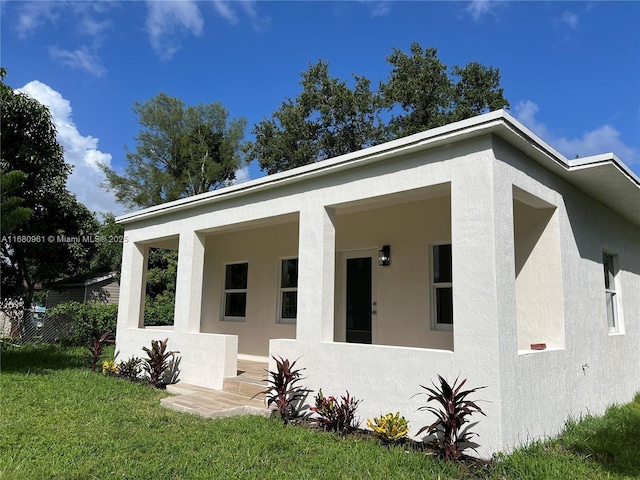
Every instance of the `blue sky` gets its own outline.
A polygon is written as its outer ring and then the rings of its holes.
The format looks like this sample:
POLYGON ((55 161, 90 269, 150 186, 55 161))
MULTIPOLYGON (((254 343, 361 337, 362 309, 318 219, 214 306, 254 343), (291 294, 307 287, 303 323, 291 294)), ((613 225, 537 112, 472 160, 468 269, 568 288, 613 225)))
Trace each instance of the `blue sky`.
MULTIPOLYGON (((207 1, 21 2, 3 0, 1 7, 1 63, 8 71, 6 82, 51 106, 67 161, 75 166, 67 186, 93 211, 125 212, 111 194, 97 185, 104 180, 95 162, 106 162, 122 173, 125 165, 125 145, 133 150, 139 127, 131 106, 164 92, 191 105, 221 101, 233 117, 244 116, 248 119, 247 140, 253 124, 272 114, 286 97, 294 97, 300 92, 300 73, 319 59, 328 61, 331 75, 348 80, 353 73, 368 77, 375 84, 387 77, 391 69, 385 60, 394 46, 407 52, 412 41, 438 49, 439 58, 449 66, 476 61, 500 68, 506 98, 511 102, 511 113, 569 158, 613 151, 640 177, 640 2, 552 2, 470 1, 408 2, 207 1)), ((252 178, 263 175, 254 164, 241 173, 252 178)))

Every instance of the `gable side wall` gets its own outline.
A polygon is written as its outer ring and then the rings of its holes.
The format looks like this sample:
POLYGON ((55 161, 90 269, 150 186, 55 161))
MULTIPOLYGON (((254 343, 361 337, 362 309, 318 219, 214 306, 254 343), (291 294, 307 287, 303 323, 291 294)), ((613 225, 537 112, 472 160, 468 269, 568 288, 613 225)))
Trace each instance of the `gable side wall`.
MULTIPOLYGON (((501 315, 501 349, 500 356, 503 412, 502 427, 506 449, 514 447, 538 437, 558 434, 568 417, 576 417, 585 413, 600 414, 611 404, 631 401, 638 388, 640 377, 640 277, 640 227, 636 226, 550 172, 494 136, 496 194, 510 195, 514 185, 556 206, 559 220, 565 348, 536 352, 515 350, 513 340, 517 335, 514 325, 515 316, 501 315), (610 334, 608 330, 605 302, 602 257, 603 250, 617 253, 620 263, 620 309, 624 318, 624 333, 610 334)), ((513 265, 504 264, 505 276, 513 265)), ((512 305, 505 305, 505 312, 512 312, 512 305)))

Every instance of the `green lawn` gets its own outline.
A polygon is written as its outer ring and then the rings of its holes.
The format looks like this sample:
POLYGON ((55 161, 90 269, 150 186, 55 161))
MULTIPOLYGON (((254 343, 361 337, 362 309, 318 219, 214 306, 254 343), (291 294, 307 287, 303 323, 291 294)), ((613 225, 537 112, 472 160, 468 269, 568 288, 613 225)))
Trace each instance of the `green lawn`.
POLYGON ((427 455, 398 448, 387 449, 371 441, 351 439, 291 426, 285 428, 278 421, 255 417, 209 420, 163 409, 158 402, 166 393, 140 385, 94 373, 86 368, 81 350, 44 346, 2 351, 0 383, 0 479, 88 479, 97 478, 183 479, 202 478, 226 479, 245 478, 249 479, 426 478, 494 478, 498 479, 587 478, 639 478, 640 472, 640 395, 632 404, 611 408, 603 418, 588 418, 578 423, 572 422, 559 439, 519 450, 508 456, 499 456, 486 468, 481 470, 443 463, 427 455))

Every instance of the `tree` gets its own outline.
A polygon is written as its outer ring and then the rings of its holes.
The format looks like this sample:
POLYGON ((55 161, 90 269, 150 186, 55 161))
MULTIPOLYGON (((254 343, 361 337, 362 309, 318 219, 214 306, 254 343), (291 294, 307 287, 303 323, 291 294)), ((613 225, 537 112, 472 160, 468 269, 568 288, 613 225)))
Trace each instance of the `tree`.
POLYGON ((6 173, 0 169, 0 189, 1 195, 0 214, 1 226, 0 230, 3 235, 11 235, 19 225, 25 222, 31 216, 32 212, 31 208, 23 207, 24 199, 14 196, 13 193, 23 185, 28 176, 23 172, 16 170, 6 173))
POLYGON ((302 73, 302 91, 295 99, 287 98, 274 113, 254 126, 255 140, 247 150, 251 159, 256 159, 263 170, 270 174, 351 152, 385 141, 415 133, 486 112, 510 106, 501 89, 499 69, 472 62, 463 67, 455 66, 450 69, 439 59, 435 48, 423 49, 417 42, 412 44, 410 54, 394 48, 387 61, 393 67, 387 80, 379 84, 378 90, 372 90, 370 81, 365 77, 354 75, 355 85, 351 89, 347 83, 329 75, 327 62, 320 61, 302 73))
POLYGON ((393 67, 388 80, 379 86, 384 105, 391 112, 400 112, 393 115, 389 123, 389 130, 392 136, 398 137, 408 135, 494 110, 509 107, 509 102, 503 97, 503 90, 500 86, 500 74, 497 68, 484 66, 476 62, 472 62, 463 67, 456 65, 450 69, 451 76, 458 77, 457 83, 449 76, 447 66, 440 61, 435 48, 424 49, 415 41, 411 46, 411 55, 395 48, 387 60, 393 67))
POLYGON ((242 166, 241 146, 247 121, 243 117, 228 121, 229 113, 219 102, 206 105, 187 106, 179 99, 161 93, 145 102, 134 104, 133 110, 137 115, 142 128, 136 138, 137 143, 135 151, 128 151, 126 156, 128 164, 125 175, 121 176, 105 165, 101 166, 107 177, 106 187, 114 192, 118 201, 129 208, 146 207, 181 198, 202 193, 230 184, 235 178, 235 171, 242 166))
POLYGON ((94 248, 93 244, 82 243, 82 237, 94 234, 97 228, 97 221, 84 205, 80 204, 66 188, 66 180, 71 167, 64 162, 63 150, 56 140, 56 132, 49 110, 34 99, 15 91, 3 81, 7 71, 0 69, 1 130, 2 148, 0 159, 0 168, 3 172, 3 183, 10 183, 10 196, 2 198, 22 211, 8 226, 3 224, 9 231, 3 231, 0 243, 0 261, 2 266, 1 299, 3 306, 19 300, 25 315, 31 305, 36 284, 47 284, 68 275, 73 275, 87 268, 94 248))
POLYGON ((309 65, 309 69, 301 74, 302 91, 294 100, 286 99, 270 119, 265 119, 254 126, 255 141, 248 150, 250 157, 257 159, 261 168, 269 174, 358 150, 377 143, 381 135, 378 102, 376 94, 370 89, 370 81, 364 77, 354 75, 355 85, 351 89, 345 81, 329 76, 328 63, 321 60, 314 65, 309 65))
POLYGON ((95 272, 103 272, 107 271, 119 273, 121 269, 124 234, 124 225, 116 223, 115 216, 111 213, 102 214, 102 221, 97 230, 97 234, 95 238, 96 247, 96 251, 90 262, 90 271, 95 272))

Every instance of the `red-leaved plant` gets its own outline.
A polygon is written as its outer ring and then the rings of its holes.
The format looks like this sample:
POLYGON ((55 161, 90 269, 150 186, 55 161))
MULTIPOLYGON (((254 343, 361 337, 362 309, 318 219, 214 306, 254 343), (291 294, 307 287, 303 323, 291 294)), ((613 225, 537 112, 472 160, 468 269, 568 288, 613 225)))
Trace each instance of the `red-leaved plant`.
POLYGON ((352 397, 347 390, 346 396, 342 396, 340 402, 333 396, 325 397, 321 388, 315 398, 315 407, 311 407, 311 410, 317 413, 320 418, 320 423, 325 429, 335 431, 342 434, 357 428, 359 423, 355 417, 355 413, 361 401, 352 397))
POLYGON ((103 353, 104 346, 115 343, 115 340, 112 335, 112 331, 107 331, 101 334, 95 331, 92 334, 92 339, 93 341, 89 348, 91 368, 94 372, 98 363, 103 353))
POLYGON ((269 385, 266 389, 256 394, 253 398, 264 393, 267 406, 268 408, 274 403, 284 424, 288 424, 290 420, 298 416, 300 409, 300 405, 309 391, 297 384, 303 379, 301 372, 306 369, 302 368, 294 369, 297 360, 292 362, 287 359, 277 358, 272 355, 272 357, 276 363, 276 371, 267 371, 268 377, 265 381, 269 385))
MULTIPOLYGON (((418 436, 423 432, 436 437, 434 444, 437 451, 444 460, 455 461, 460 459, 465 448, 474 448, 469 440, 471 436, 477 435, 469 430, 473 423, 462 429, 463 425, 469 421, 468 417, 476 412, 486 416, 478 405, 465 397, 485 387, 479 387, 466 390, 461 389, 466 382, 466 378, 458 384, 458 376, 452 387, 438 374, 440 386, 433 384, 433 388, 419 385, 428 392, 427 402, 435 401, 440 404, 438 408, 428 405, 418 408, 419 411, 429 411, 436 415, 436 421, 430 425, 422 427, 417 433, 418 436)), ((415 395, 427 394, 423 391, 415 395)))
POLYGON ((168 339, 167 337, 164 341, 152 340, 151 343, 151 349, 143 346, 143 350, 147 353, 148 358, 142 360, 142 367, 146 375, 149 384, 157 388, 163 388, 167 386, 163 380, 163 375, 170 366, 171 361, 174 357, 177 351, 166 351, 168 339))

